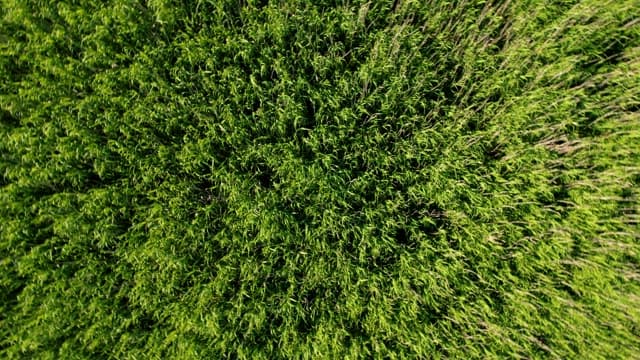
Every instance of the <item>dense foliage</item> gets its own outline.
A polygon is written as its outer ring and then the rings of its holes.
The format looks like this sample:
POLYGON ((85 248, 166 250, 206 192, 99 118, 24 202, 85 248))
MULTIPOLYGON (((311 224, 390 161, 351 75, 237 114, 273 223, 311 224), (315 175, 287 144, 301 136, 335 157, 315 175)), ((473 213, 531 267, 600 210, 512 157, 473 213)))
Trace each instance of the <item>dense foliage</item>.
POLYGON ((226 359, 325 358, 629 358, 640 354, 640 3, 636 0, 417 1, 89 0, 0 0, 0 357, 5 358, 197 358, 226 359))

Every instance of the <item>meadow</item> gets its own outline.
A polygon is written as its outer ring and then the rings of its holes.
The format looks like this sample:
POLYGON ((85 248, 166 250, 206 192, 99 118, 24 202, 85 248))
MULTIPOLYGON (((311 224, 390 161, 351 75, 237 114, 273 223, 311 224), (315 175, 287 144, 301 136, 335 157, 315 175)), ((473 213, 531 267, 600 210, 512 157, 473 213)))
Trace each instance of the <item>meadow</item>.
POLYGON ((299 0, 277 1, 241 0, 0 0, 0 358, 11 359, 629 359, 640 356, 640 3, 636 0, 299 0))

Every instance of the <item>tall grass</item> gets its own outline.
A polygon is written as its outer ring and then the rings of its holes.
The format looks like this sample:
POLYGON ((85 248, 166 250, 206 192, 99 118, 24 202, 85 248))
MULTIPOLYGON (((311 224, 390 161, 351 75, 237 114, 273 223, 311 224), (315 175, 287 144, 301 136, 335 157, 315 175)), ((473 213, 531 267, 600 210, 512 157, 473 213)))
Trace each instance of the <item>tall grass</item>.
POLYGON ((62 1, 0 0, 0 355, 4 358, 222 358, 226 359, 325 358, 529 358, 628 359, 640 354, 640 4, 637 0, 417 1, 180 1, 162 0, 62 1))

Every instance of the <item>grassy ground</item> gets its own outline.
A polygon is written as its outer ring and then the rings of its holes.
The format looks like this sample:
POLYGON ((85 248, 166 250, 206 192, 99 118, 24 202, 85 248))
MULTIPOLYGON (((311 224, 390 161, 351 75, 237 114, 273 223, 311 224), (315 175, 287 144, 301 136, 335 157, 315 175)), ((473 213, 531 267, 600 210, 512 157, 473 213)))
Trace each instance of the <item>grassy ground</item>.
POLYGON ((157 358, 266 359, 542 358, 623 359, 640 355, 640 2, 636 0, 418 1, 171 1, 167 0, 59 1, 0 0, 0 356, 4 358, 133 359, 157 358))

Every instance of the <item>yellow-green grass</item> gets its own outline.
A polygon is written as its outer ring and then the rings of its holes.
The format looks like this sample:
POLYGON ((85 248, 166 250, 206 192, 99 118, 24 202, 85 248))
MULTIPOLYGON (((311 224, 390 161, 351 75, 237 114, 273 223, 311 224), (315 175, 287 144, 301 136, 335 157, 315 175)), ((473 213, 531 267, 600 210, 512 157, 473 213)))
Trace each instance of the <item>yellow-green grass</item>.
POLYGON ((15 359, 170 359, 406 359, 475 358, 629 359, 640 355, 640 4, 637 0, 527 1, 250 1, 161 0, 67 1, 0 0, 0 357, 15 359))

